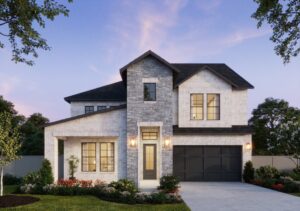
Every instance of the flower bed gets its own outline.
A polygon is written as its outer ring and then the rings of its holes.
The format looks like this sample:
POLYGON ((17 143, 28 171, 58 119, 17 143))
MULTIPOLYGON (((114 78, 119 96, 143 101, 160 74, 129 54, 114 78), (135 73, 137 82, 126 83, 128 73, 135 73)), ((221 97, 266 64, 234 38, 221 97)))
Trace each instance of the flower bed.
POLYGON ((178 193, 167 193, 164 191, 159 191, 151 193, 144 193, 138 192, 133 182, 125 179, 107 184, 102 181, 98 180, 94 182, 87 180, 60 180, 55 184, 49 184, 42 187, 35 184, 26 184, 20 187, 21 193, 41 194, 58 195, 92 195, 96 196, 101 199, 109 201, 125 203, 130 204, 144 204, 149 203, 153 204, 176 203, 181 203, 182 199, 178 193))

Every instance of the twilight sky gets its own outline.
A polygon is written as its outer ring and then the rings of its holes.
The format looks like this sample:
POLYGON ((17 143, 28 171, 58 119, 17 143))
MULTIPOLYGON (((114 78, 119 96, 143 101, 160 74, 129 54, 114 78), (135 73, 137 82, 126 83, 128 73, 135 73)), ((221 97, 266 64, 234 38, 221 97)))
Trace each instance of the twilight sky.
POLYGON ((6 99, 13 102, 20 113, 27 116, 35 112, 39 112, 53 121, 70 116, 69 104, 63 100, 64 97, 120 80, 119 69, 126 64, 141 54, 150 49, 170 62, 217 63, 226 63, 256 87, 249 91, 249 113, 267 97, 283 98, 293 106, 300 107, 300 58, 294 58, 290 64, 283 65, 280 57, 276 56, 273 50, 274 45, 269 39, 272 31, 265 25, 262 29, 257 29, 255 20, 250 17, 257 7, 252 0, 243 1, 239 0, 159 0, 143 1, 139 0, 83 1, 77 0, 68 6, 71 15, 67 18, 61 16, 54 21, 47 23, 46 28, 42 30, 42 36, 47 39, 52 50, 47 52, 39 51, 39 56, 33 67, 11 62, 10 48, 0 49, 0 94, 6 99))

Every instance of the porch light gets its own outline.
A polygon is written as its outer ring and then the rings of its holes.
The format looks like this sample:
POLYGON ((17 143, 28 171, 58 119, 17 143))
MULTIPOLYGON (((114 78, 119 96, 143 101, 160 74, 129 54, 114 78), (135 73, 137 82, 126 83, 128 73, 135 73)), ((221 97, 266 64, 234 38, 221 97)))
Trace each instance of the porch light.
POLYGON ((130 138, 130 139, 129 143, 130 141, 130 147, 136 147, 136 139, 134 138, 130 138))
POLYGON ((166 137, 168 138, 165 138, 164 145, 165 148, 170 148, 171 144, 171 142, 170 137, 166 137))
POLYGON ((246 143, 246 148, 247 150, 251 150, 251 143, 247 142, 249 143, 246 143))

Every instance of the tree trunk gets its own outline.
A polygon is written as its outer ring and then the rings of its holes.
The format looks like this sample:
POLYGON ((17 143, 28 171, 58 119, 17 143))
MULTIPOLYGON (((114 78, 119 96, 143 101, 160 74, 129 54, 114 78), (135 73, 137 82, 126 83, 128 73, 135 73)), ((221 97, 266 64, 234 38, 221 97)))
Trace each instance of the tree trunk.
POLYGON ((0 196, 3 196, 3 165, 1 168, 1 173, 0 186, 1 191, 0 192, 0 196))

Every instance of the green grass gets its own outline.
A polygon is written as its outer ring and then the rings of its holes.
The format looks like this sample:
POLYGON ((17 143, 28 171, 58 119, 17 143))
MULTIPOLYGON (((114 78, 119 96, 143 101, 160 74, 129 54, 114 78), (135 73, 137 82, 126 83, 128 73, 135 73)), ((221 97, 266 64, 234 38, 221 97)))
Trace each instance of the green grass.
MULTIPOLYGON (((29 205, 15 207, 3 210, 56 210, 54 211, 65 210, 67 211, 72 210, 83 210, 94 211, 92 210, 103 211, 127 210, 138 211, 163 211, 167 210, 174 211, 187 211, 191 210, 183 203, 179 204, 151 205, 132 205, 122 204, 104 201, 97 198, 93 196, 65 196, 43 195, 29 195, 40 198, 40 201, 29 205)), ((17 186, 5 186, 4 189, 5 194, 11 193, 15 190, 17 186)))
POLYGON ((17 188, 19 186, 15 185, 7 185, 9 186, 4 186, 4 195, 13 193, 17 188))
POLYGON ((179 204, 155 205, 130 205, 114 203, 101 200, 93 196, 64 196, 42 195, 30 195, 40 198, 40 201, 32 204, 8 209, 4 209, 7 210, 64 210, 90 210, 88 211, 99 210, 111 211, 118 210, 128 210, 139 211, 150 210, 161 211, 166 210, 183 211, 187 211, 190 209, 183 203, 179 204))

